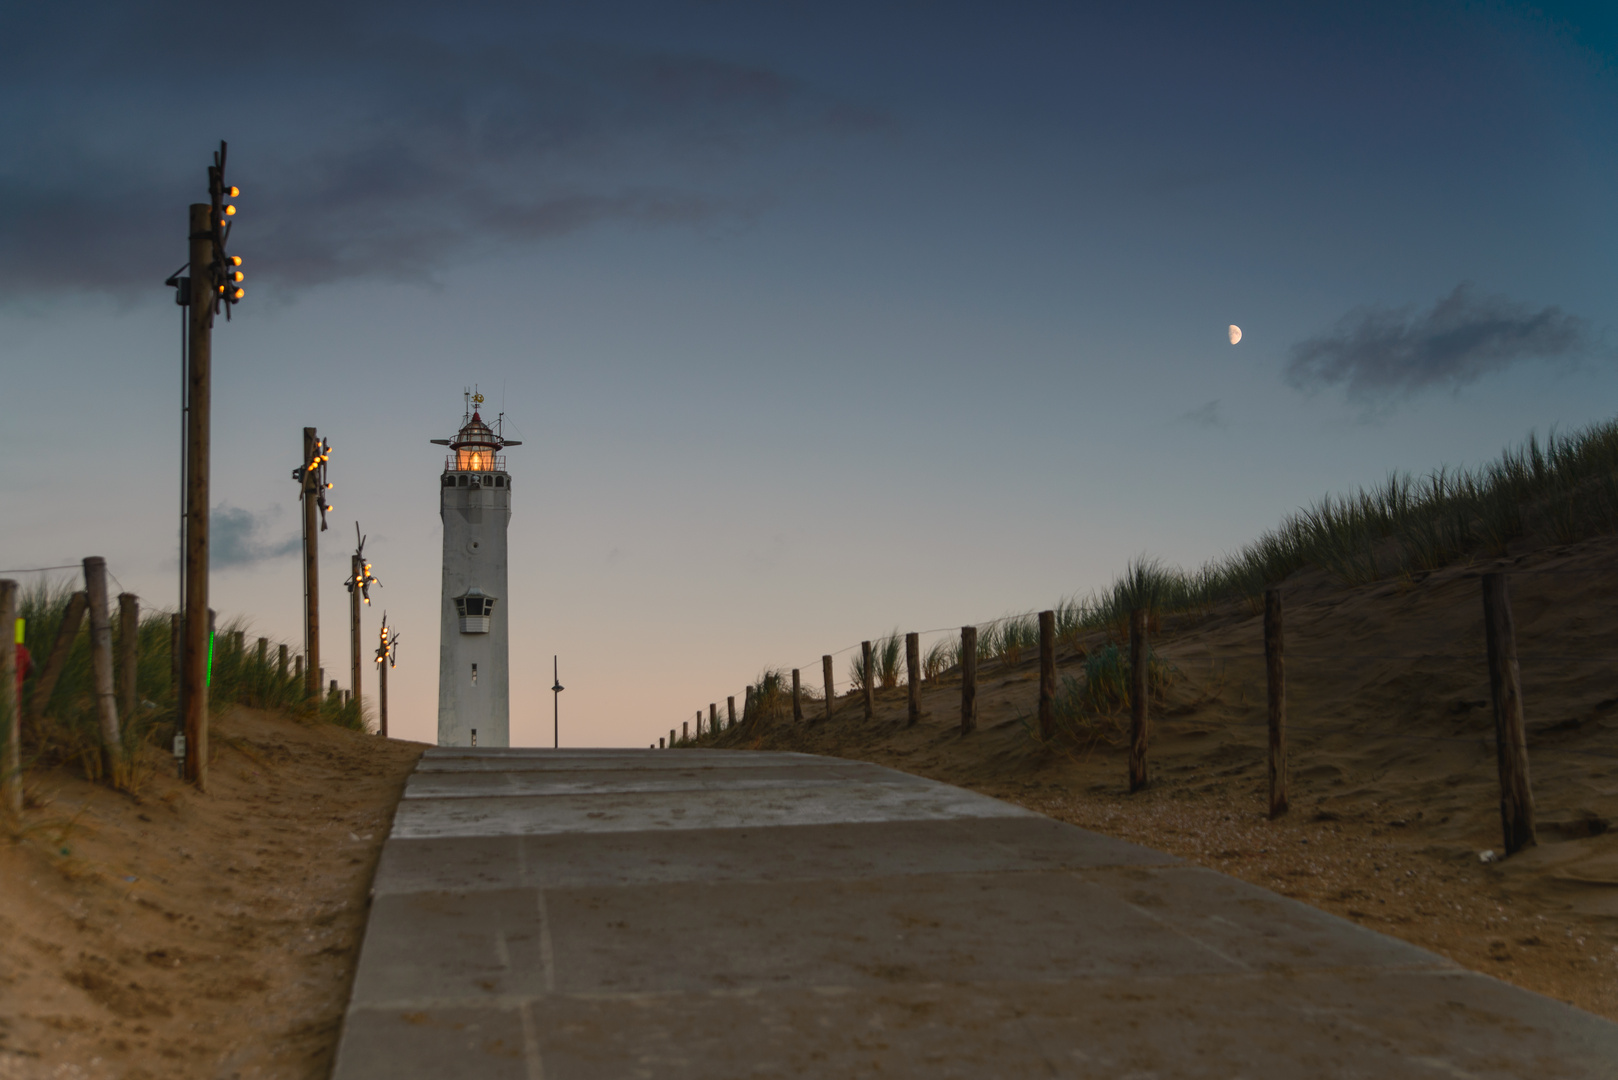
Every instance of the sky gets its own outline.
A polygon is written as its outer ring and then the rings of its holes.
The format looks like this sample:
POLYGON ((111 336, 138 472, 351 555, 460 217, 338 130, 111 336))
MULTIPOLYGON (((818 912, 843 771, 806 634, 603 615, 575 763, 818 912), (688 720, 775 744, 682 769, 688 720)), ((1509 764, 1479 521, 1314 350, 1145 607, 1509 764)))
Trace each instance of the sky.
POLYGON ((214 332, 213 607, 275 641, 301 642, 296 484, 303 426, 331 440, 332 529, 321 536, 327 673, 347 685, 342 583, 357 520, 381 584, 364 628, 369 651, 383 609, 401 637, 389 691, 394 735, 436 740, 441 451, 474 384, 506 419, 514 484, 510 584, 513 743, 550 743, 552 656, 560 657, 562 745, 645 745, 777 666, 819 683, 819 658, 889 631, 957 628, 1099 588, 1142 553, 1190 567, 1235 549, 1319 497, 1407 471, 1480 463, 1528 435, 1610 419, 1618 389, 1618 9, 1599 3, 637 3, 238 3, 199 23, 194 5, 88 3, 0 7, 0 452, 0 572, 61 565, 95 554, 153 610, 175 603, 181 312, 161 282, 186 260, 186 205, 205 200, 209 155, 226 138, 248 297, 214 332))

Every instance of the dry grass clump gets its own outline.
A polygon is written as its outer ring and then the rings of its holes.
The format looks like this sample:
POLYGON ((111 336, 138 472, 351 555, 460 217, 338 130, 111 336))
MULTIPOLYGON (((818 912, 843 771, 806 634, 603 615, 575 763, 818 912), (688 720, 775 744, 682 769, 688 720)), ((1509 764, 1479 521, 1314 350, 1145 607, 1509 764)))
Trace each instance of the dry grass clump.
MULTIPOLYGON (((60 630, 74 588, 68 582, 41 583, 23 592, 19 606, 33 665, 22 687, 23 712, 22 741, 26 766, 31 769, 78 763, 91 780, 101 779, 105 765, 91 677, 91 657, 87 615, 72 640, 62 672, 48 700, 34 700, 43 669, 60 630)), ((324 695, 309 702, 290 673, 280 677, 274 648, 261 661, 255 647, 236 648, 237 633, 246 631, 242 620, 234 620, 216 633, 211 658, 209 694, 211 704, 286 708, 301 716, 366 731, 366 721, 359 704, 324 695)), ((113 771, 127 787, 138 784, 143 773, 146 748, 170 746, 178 720, 171 645, 171 613, 160 610, 144 612, 138 624, 136 687, 137 706, 129 716, 120 710, 121 756, 113 771)), ((114 661, 123 653, 118 619, 113 619, 114 661)))

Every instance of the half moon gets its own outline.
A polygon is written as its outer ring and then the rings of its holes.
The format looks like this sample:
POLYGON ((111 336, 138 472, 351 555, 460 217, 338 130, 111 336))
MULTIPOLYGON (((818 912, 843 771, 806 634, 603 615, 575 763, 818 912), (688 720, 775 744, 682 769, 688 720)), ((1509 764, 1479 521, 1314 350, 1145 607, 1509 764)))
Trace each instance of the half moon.
POLYGON ((1230 344, 1233 345, 1239 343, 1242 338, 1242 331, 1239 326, 1232 324, 1228 327, 1228 333, 1230 344))

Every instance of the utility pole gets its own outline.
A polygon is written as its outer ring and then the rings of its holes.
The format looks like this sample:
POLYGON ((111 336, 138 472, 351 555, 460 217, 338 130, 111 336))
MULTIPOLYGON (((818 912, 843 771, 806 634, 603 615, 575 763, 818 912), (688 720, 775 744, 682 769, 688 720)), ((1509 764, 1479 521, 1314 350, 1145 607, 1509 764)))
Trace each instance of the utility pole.
POLYGON ((213 207, 208 202, 190 205, 190 285, 186 420, 186 484, 185 609, 182 666, 183 725, 186 739, 185 779, 206 791, 207 772, 209 553, 210 448, 211 426, 211 333, 214 316, 213 282, 209 269, 214 260, 213 207))
POLYGON ((387 682, 388 668, 396 665, 396 646, 399 635, 390 632, 384 612, 380 633, 380 642, 375 657, 379 673, 379 736, 388 737, 388 699, 387 682))
POLYGON ((222 141, 208 172, 209 202, 192 204, 189 209, 189 297, 186 396, 186 494, 184 572, 185 591, 182 672, 183 727, 188 742, 184 776, 203 791, 207 790, 208 732, 210 456, 211 452, 211 333, 217 312, 224 310, 228 320, 232 306, 243 298, 241 258, 228 256, 225 251, 236 206, 227 202, 241 193, 225 184, 226 144, 222 141))
POLYGON ((557 657, 553 654, 553 715, 553 748, 559 748, 559 695, 565 688, 560 684, 557 663, 557 657))
POLYGON ((324 494, 332 485, 325 480, 325 468, 330 452, 330 446, 318 436, 315 428, 306 426, 303 430, 302 465, 292 471, 292 478, 299 483, 303 514, 304 597, 305 635, 304 692, 307 700, 318 702, 321 693, 320 672, 318 556, 318 532, 327 529, 325 514, 330 508, 324 494))
POLYGON ((361 694, 362 664, 361 649, 361 604, 370 605, 369 585, 380 583, 370 574, 371 564, 365 561, 363 550, 365 539, 356 520, 357 547, 351 559, 351 572, 346 584, 351 596, 351 689, 353 701, 358 705, 361 694))
MULTIPOLYGON (((362 659, 361 652, 361 598, 359 590, 351 588, 351 631, 350 635, 351 655, 351 688, 354 701, 358 704, 361 696, 362 659)), ((351 582, 363 576, 363 566, 362 557, 356 552, 351 558, 351 582)))

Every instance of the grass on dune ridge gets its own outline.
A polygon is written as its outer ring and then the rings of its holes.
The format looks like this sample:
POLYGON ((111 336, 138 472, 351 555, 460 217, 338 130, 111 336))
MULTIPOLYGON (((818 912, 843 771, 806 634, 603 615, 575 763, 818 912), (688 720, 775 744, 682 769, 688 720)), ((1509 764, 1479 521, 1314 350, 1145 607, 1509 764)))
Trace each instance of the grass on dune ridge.
MULTIPOLYGON (((1475 469, 1442 467, 1418 479, 1408 473, 1391 473, 1383 483, 1342 495, 1330 495, 1296 512, 1243 548, 1188 571, 1146 556, 1135 559, 1105 590, 1063 598, 1055 607, 1057 640, 1073 645, 1083 635, 1102 631, 1114 643, 1127 640, 1130 612, 1144 608, 1155 631, 1165 615, 1206 613, 1219 604, 1244 601, 1260 611, 1264 591, 1305 567, 1317 567, 1348 586, 1417 575, 1475 559, 1504 557, 1514 542, 1565 544, 1618 531, 1618 420, 1606 420, 1566 434, 1530 435, 1522 445, 1506 449, 1498 459, 1475 469)), ((1023 612, 979 624, 978 661, 1014 666, 1038 647, 1037 615, 1023 612)), ((886 689, 898 683, 901 634, 896 630, 873 640, 873 679, 886 689)), ((929 682, 960 664, 959 638, 935 640, 922 656, 922 679, 929 682)), ((848 665, 851 687, 860 688, 865 679, 863 656, 857 652, 848 665)))
MULTIPOLYGON (((1143 607, 1156 619, 1166 614, 1204 612, 1223 601, 1246 600, 1258 609, 1264 591, 1304 567, 1318 567, 1348 586, 1417 575, 1473 559, 1503 557, 1515 540, 1565 544, 1618 531, 1618 420, 1598 423, 1569 434, 1531 435, 1523 445, 1505 450, 1500 458, 1475 470, 1440 468, 1418 480, 1407 473, 1393 473, 1380 485, 1326 498, 1285 518, 1280 525, 1234 553, 1187 572, 1146 557, 1136 559, 1108 589, 1090 596, 1065 598, 1055 610, 1059 638, 1102 629, 1125 634, 1130 611, 1143 607)), ((1029 615, 1003 621, 1030 624, 1029 615)))
MULTIPOLYGON (((61 675, 48 701, 31 702, 77 582, 61 580, 36 584, 19 595, 19 614, 24 620, 33 667, 22 687, 24 765, 28 771, 79 762, 91 779, 100 779, 104 769, 91 671, 91 656, 87 613, 74 638, 61 675)), ((323 694, 316 700, 308 700, 290 668, 284 677, 279 674, 277 648, 272 642, 261 662, 254 642, 238 650, 235 635, 246 630, 245 622, 237 618, 216 631, 209 688, 210 705, 215 709, 232 704, 284 709, 306 719, 324 721, 359 730, 368 728, 362 706, 323 694)), ((131 716, 120 711, 123 776, 128 784, 139 783, 148 747, 168 750, 178 721, 171 646, 171 613, 158 610, 143 613, 138 626, 137 704, 131 716)), ((116 609, 112 621, 114 661, 122 654, 116 609)))

